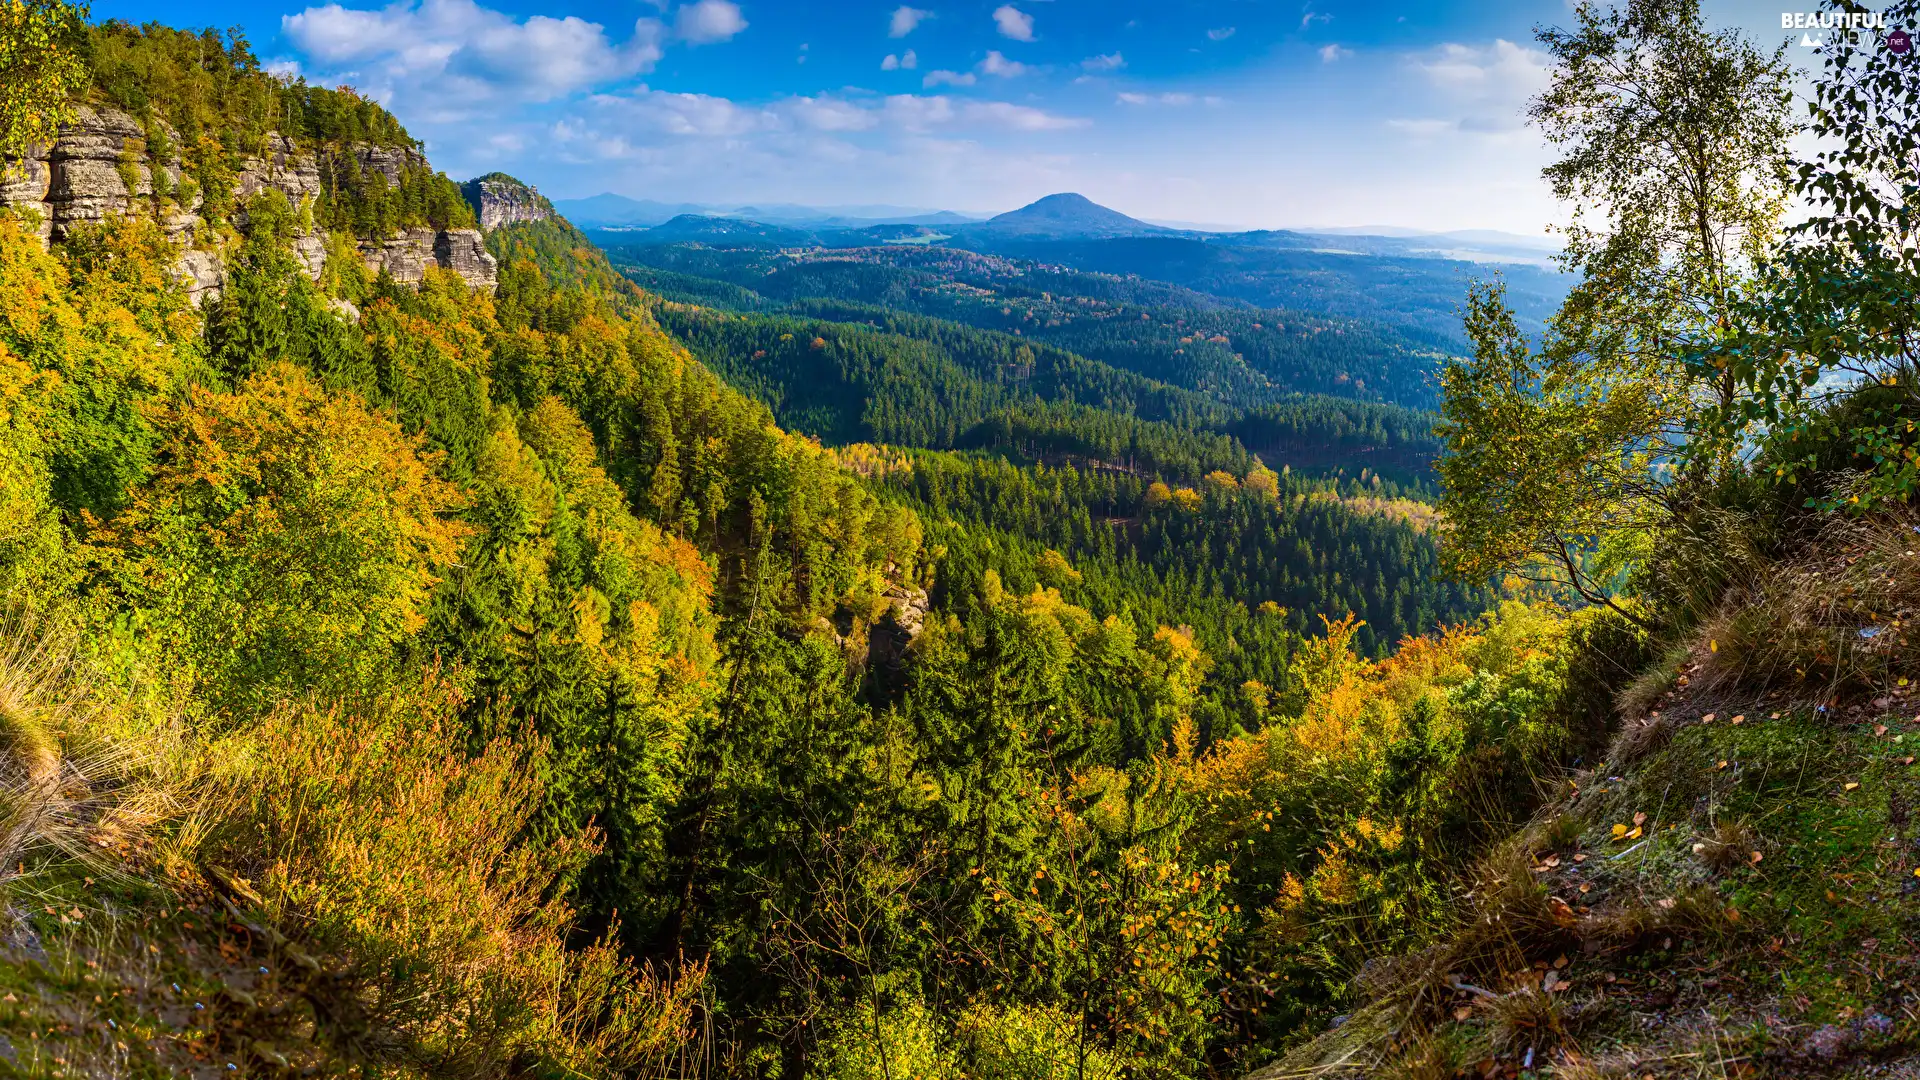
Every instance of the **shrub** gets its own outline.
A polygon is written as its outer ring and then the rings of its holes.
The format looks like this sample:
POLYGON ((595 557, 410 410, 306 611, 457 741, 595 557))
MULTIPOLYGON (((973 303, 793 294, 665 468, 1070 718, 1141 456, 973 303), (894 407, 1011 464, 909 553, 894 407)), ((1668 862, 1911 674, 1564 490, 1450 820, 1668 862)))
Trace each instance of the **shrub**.
MULTIPOLYGON (((297 704, 274 711, 253 732, 229 739, 210 812, 215 824, 193 855, 249 880, 268 916, 282 925, 301 924, 309 947, 346 958, 368 1022, 405 1040, 395 1053, 469 1070, 471 1075, 496 1075, 518 1053, 586 1072, 640 1068, 679 1048, 704 971, 696 965, 671 974, 635 968, 606 940, 575 952, 565 946, 572 913, 552 887, 593 852, 586 838, 531 846, 520 841, 540 794, 526 752, 508 740, 493 741, 471 757, 464 749, 464 728, 449 722, 459 703, 445 684, 430 676, 420 687, 353 708, 297 704)), ((321 1023, 321 1040, 352 1036, 321 1023)))
POLYGON ((979 1080, 1116 1080, 1122 1073, 1120 1062, 1093 1041, 1074 1019, 1058 1009, 1039 1007, 998 1007, 981 1003, 965 1011, 957 1020, 956 1032, 968 1075, 979 1080))
POLYGON ((184 402, 152 411, 170 451, 124 513, 95 533, 105 569, 162 639, 191 664, 217 712, 237 716, 302 687, 337 692, 371 685, 386 667, 397 643, 420 628, 437 569, 454 560, 465 529, 443 516, 461 501, 457 490, 434 473, 434 458, 392 419, 372 411, 354 394, 328 394, 301 370, 282 363, 253 376, 231 395, 195 388, 184 402))
POLYGON ((949 1049, 944 1046, 936 1020, 919 1000, 913 1000, 884 1012, 876 1025, 871 1005, 861 1004, 834 1018, 820 1048, 814 1074, 823 1080, 940 1080, 961 1075, 949 1049))

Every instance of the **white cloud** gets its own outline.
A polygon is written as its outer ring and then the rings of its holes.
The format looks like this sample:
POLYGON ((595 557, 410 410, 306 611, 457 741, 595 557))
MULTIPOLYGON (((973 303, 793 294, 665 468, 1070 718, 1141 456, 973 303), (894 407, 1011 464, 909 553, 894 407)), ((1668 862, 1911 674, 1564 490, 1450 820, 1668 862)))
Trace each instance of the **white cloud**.
POLYGON ((1546 86, 1551 59, 1543 52, 1497 38, 1490 46, 1478 47, 1448 43, 1416 62, 1416 66, 1434 85, 1447 89, 1487 93, 1509 98, 1530 96, 1546 86))
POLYGON ((1133 92, 1122 92, 1116 95, 1116 103, 1121 104, 1141 106, 1148 105, 1162 105, 1179 107, 1203 104, 1210 106, 1217 106, 1224 103, 1222 98, 1210 95, 1201 96, 1185 92, 1164 92, 1156 95, 1133 92))
POLYGON ((913 32, 922 21, 933 16, 932 12, 902 5, 891 14, 889 22, 889 36, 893 38, 902 38, 913 32))
POLYGON ((1009 59, 997 50, 992 50, 978 66, 979 70, 985 74, 1003 78, 1009 78, 1021 76, 1029 70, 1027 65, 1009 59))
POLYGON ((282 17, 281 34, 316 67, 337 71, 350 64, 363 90, 380 101, 402 99, 434 116, 473 111, 507 100, 549 100, 650 70, 660 60, 662 27, 655 19, 639 19, 626 43, 614 43, 601 25, 573 17, 532 16, 523 21, 468 0, 406 0, 377 11, 345 9, 335 2, 282 17))
POLYGON ((1081 63, 1082 69, 1090 73, 1115 71, 1125 67, 1125 62, 1121 53, 1098 55, 1084 59, 1081 63))
POLYGON ((1016 9, 1010 4, 1003 4, 992 13, 1000 34, 1010 39, 1025 42, 1034 41, 1033 24, 1033 17, 1016 9))
POLYGON ((1205 34, 1211 41, 1220 42, 1232 37, 1237 31, 1236 27, 1229 26, 1224 28, 1210 29, 1205 34))
POLYGON ((1301 30, 1310 29, 1312 25, 1318 22, 1330 22, 1333 18, 1333 14, 1314 12, 1310 8, 1304 12, 1300 25, 1301 30))
POLYGON ((888 54, 883 59, 880 66, 882 71, 892 71, 897 70, 900 66, 900 58, 894 54, 888 54))
POLYGON ((996 125, 1019 131, 1042 131, 1059 130, 1086 126, 1089 122, 1082 118, 1062 117, 1034 108, 1003 102, 974 102, 963 106, 962 117, 968 120, 996 125))
POLYGON ((923 79, 923 87, 929 88, 941 85, 966 86, 974 85, 977 81, 976 77, 971 73, 959 73, 947 70, 936 70, 928 73, 923 79))
POLYGON ((1548 85, 1551 60, 1544 52, 1499 39, 1484 47, 1449 43, 1413 59, 1413 70, 1437 91, 1440 106, 1449 112, 1448 125, 1459 131, 1486 134, 1517 131, 1524 126, 1525 102, 1548 85))
POLYGON ((951 100, 944 96, 920 96, 908 94, 889 96, 882 105, 882 114, 888 122, 910 132, 920 132, 953 120, 955 113, 951 100))
POLYGON ((1322 47, 1319 51, 1319 55, 1323 63, 1331 64, 1353 55, 1352 51, 1344 48, 1337 44, 1330 43, 1322 47))
POLYGON ((658 91, 642 86, 628 93, 596 96, 589 101, 599 116, 619 126, 622 136, 650 133, 691 137, 736 137, 758 132, 779 130, 785 120, 777 110, 739 105, 727 98, 704 94, 658 91))
POLYGON ((706 44, 727 41, 747 28, 748 24, 742 15, 739 6, 729 0, 698 0, 693 4, 681 7, 677 15, 675 27, 677 36, 693 44, 706 44))
POLYGON ((832 132, 860 131, 872 128, 879 122, 874 110, 845 100, 822 95, 818 97, 798 97, 785 105, 799 123, 812 130, 832 132))
POLYGON ((888 127, 911 134, 953 124, 1020 132, 1064 130, 1087 125, 1086 119, 1061 116, 1031 107, 1004 102, 957 102, 944 95, 893 95, 880 100, 862 97, 844 98, 830 95, 785 97, 763 105, 744 105, 718 96, 660 91, 642 86, 630 92, 594 96, 588 100, 592 120, 558 123, 547 133, 552 140, 587 156, 620 158, 643 152, 646 136, 715 140, 753 138, 791 139, 812 133, 836 136, 888 127))

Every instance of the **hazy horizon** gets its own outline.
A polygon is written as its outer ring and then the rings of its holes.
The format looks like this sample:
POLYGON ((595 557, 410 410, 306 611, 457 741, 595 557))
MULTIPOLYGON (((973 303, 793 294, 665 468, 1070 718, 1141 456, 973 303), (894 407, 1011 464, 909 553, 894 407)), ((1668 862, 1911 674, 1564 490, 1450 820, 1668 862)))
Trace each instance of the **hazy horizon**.
MULTIPOLYGON (((627 199, 639 204, 675 207, 695 207, 714 214, 736 215, 753 208, 806 210, 823 217, 843 217, 851 219, 916 216, 950 213, 983 220, 1020 208, 1015 206, 990 209, 906 204, 799 204, 768 199, 755 202, 708 202, 654 199, 604 190, 583 196, 556 195, 539 188, 540 193, 559 203, 577 204, 608 197, 627 199)), ((1424 229, 1381 223, 1340 223, 1298 222, 1264 223, 1201 222, 1154 218, 1131 213, 1124 207, 1108 207, 1145 222, 1166 227, 1206 231, 1310 231, 1361 236, 1445 236, 1480 232, 1519 240, 1553 242, 1553 235, 1544 231, 1526 233, 1494 229, 1424 229)), ((1063 192, 1048 194, 1080 194, 1063 192)))

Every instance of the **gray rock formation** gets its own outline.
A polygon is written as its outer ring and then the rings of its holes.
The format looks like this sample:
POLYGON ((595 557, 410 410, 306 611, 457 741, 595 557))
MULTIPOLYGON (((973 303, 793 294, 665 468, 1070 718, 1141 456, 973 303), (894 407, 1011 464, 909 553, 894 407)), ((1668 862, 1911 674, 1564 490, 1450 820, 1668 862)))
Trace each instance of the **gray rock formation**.
POLYGON ((458 229, 439 232, 424 228, 414 228, 382 240, 362 241, 358 246, 365 264, 376 273, 385 270, 397 281, 406 284, 418 284, 430 265, 456 271, 473 286, 491 289, 497 282, 497 266, 495 258, 485 250, 482 234, 474 229, 458 229))
POLYGON ((298 207, 304 199, 317 199, 321 192, 321 180, 318 164, 313 155, 300 153, 290 140, 278 134, 267 136, 267 150, 263 156, 248 159, 236 180, 236 201, 242 205, 262 190, 277 189, 286 197, 290 205, 298 207))
POLYGON ((196 305, 218 298, 224 278, 224 262, 216 252, 190 247, 182 252, 175 269, 185 285, 190 299, 196 305))
POLYGON ((474 210, 482 228, 488 230, 511 224, 546 220, 556 215, 552 204, 533 187, 499 174, 493 174, 487 177, 471 180, 462 185, 463 194, 474 210))
POLYGON ((50 187, 51 175, 50 168, 43 154, 26 158, 0 175, 0 203, 9 206, 30 205, 38 210, 40 236, 44 244, 51 238, 51 218, 44 200, 50 187))
POLYGON ((357 145, 351 150, 363 174, 377 171, 385 177, 389 187, 396 187, 401 184, 405 171, 409 168, 425 168, 428 164, 427 159, 415 149, 408 147, 383 147, 367 145, 357 145))
POLYGON ((434 235, 432 230, 423 227, 403 231, 385 239, 360 241, 358 247, 364 263, 374 273, 387 272, 399 283, 416 284, 424 279, 426 267, 433 262, 434 235))
POLYGON ((135 197, 152 195, 151 179, 141 153, 127 144, 137 140, 144 145, 144 131, 132 117, 115 110, 80 109, 72 122, 63 126, 47 155, 49 184, 41 199, 55 239, 61 239, 75 226, 101 223, 108 215, 126 213, 135 197), (133 178, 132 192, 121 174, 123 160, 133 178))
MULTIPOLYGON (((72 229, 131 212, 164 212, 163 226, 183 246, 176 271, 196 304, 217 296, 224 276, 224 252, 234 233, 200 216, 203 200, 193 189, 184 202, 179 198, 184 175, 177 155, 158 163, 150 162, 145 131, 134 117, 118 110, 80 107, 50 145, 35 147, 26 158, 0 176, 0 206, 30 206, 39 212, 42 242, 62 240, 72 229), (155 168, 165 171, 162 190, 172 198, 155 200, 155 168)), ((418 283, 430 264, 456 271, 474 287, 492 289, 498 280, 495 260, 485 251, 480 232, 469 229, 440 232, 417 228, 383 240, 361 242, 358 247, 372 270, 388 269, 401 282, 418 283)), ((263 154, 242 161, 234 189, 240 205, 265 189, 279 190, 295 208, 319 198, 322 177, 317 160, 284 136, 270 134, 263 154)), ((425 167, 426 159, 412 147, 355 146, 351 150, 362 171, 379 172, 396 186, 407 168, 425 167)), ((294 240, 294 254, 308 274, 317 281, 324 267, 327 247, 326 232, 314 228, 294 240)), ((235 213, 232 226, 244 232, 248 224, 243 210, 235 213)), ((169 143, 179 145, 174 131, 159 124, 169 143)))
POLYGON ((898 670, 903 669, 908 650, 923 631, 930 610, 930 599, 925 591, 911 584, 890 585, 884 594, 889 603, 889 608, 872 628, 869 635, 869 655, 875 664, 898 670))
POLYGON ((497 284, 497 259, 485 249, 482 231, 473 229, 453 229, 438 233, 434 238, 433 257, 438 264, 459 274, 472 286, 492 290, 497 284))

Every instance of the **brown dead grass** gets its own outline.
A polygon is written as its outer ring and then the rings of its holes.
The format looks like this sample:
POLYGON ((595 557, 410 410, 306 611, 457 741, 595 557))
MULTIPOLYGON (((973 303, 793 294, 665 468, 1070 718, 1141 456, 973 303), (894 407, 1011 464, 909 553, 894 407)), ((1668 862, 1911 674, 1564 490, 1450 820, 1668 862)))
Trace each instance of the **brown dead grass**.
POLYGON ((1920 511, 1901 506, 1866 517, 1836 517, 1796 556, 1755 573, 1733 588, 1697 631, 1693 656, 1699 662, 1694 685, 1709 690, 1793 687, 1802 696, 1819 700, 1883 689, 1903 677, 1920 676, 1920 650, 1909 646, 1915 620, 1920 618, 1920 511))

